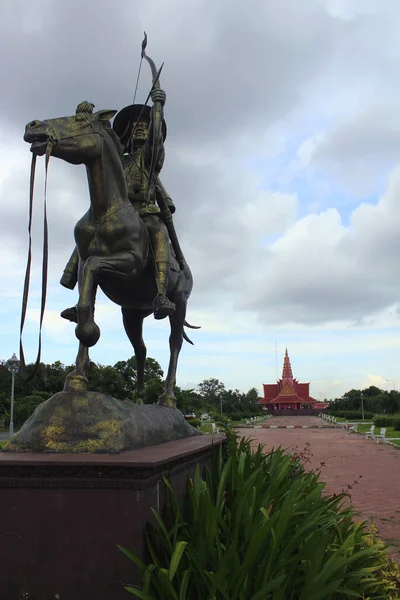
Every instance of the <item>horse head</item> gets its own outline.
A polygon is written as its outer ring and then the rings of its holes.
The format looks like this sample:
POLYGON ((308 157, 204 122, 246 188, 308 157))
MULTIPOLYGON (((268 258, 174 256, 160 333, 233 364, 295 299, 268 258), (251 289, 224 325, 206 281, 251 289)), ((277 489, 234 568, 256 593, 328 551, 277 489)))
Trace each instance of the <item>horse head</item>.
POLYGON ((100 155, 103 150, 104 140, 111 140, 119 151, 119 140, 110 125, 110 119, 116 114, 117 110, 102 110, 92 113, 94 105, 84 102, 78 105, 75 115, 39 121, 35 120, 27 124, 25 129, 24 140, 31 144, 31 152, 38 156, 44 155, 48 146, 51 145, 51 154, 72 164, 87 164, 100 155))

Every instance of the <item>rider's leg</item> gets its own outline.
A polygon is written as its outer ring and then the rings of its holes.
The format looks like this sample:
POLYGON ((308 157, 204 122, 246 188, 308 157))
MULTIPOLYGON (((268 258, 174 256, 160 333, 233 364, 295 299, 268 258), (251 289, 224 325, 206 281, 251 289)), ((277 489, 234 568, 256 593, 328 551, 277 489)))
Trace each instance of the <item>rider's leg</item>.
POLYGON ((157 288, 158 293, 153 303, 154 317, 157 319, 162 319, 174 313, 175 305, 166 297, 170 268, 170 248, 168 231, 165 224, 158 214, 149 214, 142 217, 149 234, 150 240, 155 266, 155 272, 157 288))
MULTIPOLYGON (((75 285, 78 280, 79 258, 77 247, 76 246, 64 270, 63 276, 60 281, 61 285, 69 289, 74 289, 75 285)), ((65 309, 61 313, 61 317, 72 322, 77 323, 77 315, 76 306, 65 309)))

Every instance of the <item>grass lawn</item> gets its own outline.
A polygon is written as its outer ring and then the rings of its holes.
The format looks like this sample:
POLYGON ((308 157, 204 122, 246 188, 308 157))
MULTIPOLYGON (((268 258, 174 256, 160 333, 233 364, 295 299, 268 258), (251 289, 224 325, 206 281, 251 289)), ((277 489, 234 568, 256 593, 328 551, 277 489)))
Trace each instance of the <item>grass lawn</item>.
MULTIPOLYGON (((362 419, 354 419, 352 420, 344 418, 337 418, 336 421, 338 423, 342 423, 351 422, 349 423, 358 422, 362 422, 362 419)), ((366 422, 371 423, 372 423, 372 419, 365 419, 366 422)))
POLYGON ((211 423, 202 423, 199 428, 202 434, 211 434, 212 430, 212 428, 211 423))
MULTIPOLYGON (((386 430, 386 437, 389 438, 398 438, 395 440, 390 440, 395 444, 400 447, 400 431, 395 431, 393 427, 387 427, 386 430)), ((358 432, 361 433, 365 433, 369 431, 370 431, 370 429, 371 425, 367 424, 363 425, 364 424, 359 424, 358 427, 358 432)), ((375 427, 375 432, 379 433, 380 429, 380 427, 375 427)))

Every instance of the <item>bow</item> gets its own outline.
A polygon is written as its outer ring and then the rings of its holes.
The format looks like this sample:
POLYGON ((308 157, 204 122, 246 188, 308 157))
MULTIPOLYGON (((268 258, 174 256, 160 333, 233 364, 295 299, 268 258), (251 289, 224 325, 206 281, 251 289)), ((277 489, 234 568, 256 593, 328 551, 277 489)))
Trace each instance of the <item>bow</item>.
MULTIPOLYGON (((153 129, 152 133, 153 137, 152 144, 152 157, 150 170, 148 178, 148 194, 150 194, 150 188, 157 162, 158 154, 161 144, 162 129, 163 105, 161 101, 154 101, 153 106, 153 110, 152 125, 153 129)), ((162 213, 162 217, 167 228, 170 240, 181 270, 185 269, 185 261, 176 233, 173 222, 172 215, 166 202, 163 193, 157 196, 157 201, 162 213)), ((142 43, 141 59, 145 58, 149 64, 151 69, 153 80, 152 87, 145 102, 145 106, 154 90, 160 90, 160 84, 159 80, 164 62, 158 71, 154 62, 150 57, 146 55, 145 51, 147 44, 147 36, 144 32, 144 39, 142 43)), ((161 181, 158 186, 162 188, 161 181)))
MULTIPOLYGON (((153 178, 158 156, 159 149, 161 145, 163 104, 159 101, 155 101, 153 104, 153 112, 152 123, 153 127, 152 136, 153 136, 152 143, 152 157, 148 180, 148 191, 150 194, 150 186, 153 178)), ((145 105, 146 105, 153 90, 160 90, 160 76, 164 63, 161 66, 159 70, 157 70, 155 63, 145 52, 147 45, 147 35, 144 31, 144 38, 142 43, 141 58, 145 58, 149 64, 151 69, 153 81, 152 87, 147 97, 145 105)))

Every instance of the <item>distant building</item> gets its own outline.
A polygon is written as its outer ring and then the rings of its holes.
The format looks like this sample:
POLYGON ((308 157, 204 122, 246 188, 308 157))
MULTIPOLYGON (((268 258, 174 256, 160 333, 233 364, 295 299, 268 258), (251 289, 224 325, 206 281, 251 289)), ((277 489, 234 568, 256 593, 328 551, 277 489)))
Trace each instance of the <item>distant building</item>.
POLYGON ((268 410, 280 410, 285 409, 300 410, 304 408, 323 409, 330 405, 326 403, 319 402, 309 394, 309 389, 310 383, 299 383, 293 376, 290 360, 286 349, 283 363, 282 376, 275 384, 263 384, 264 397, 259 399, 259 404, 262 404, 268 410))

